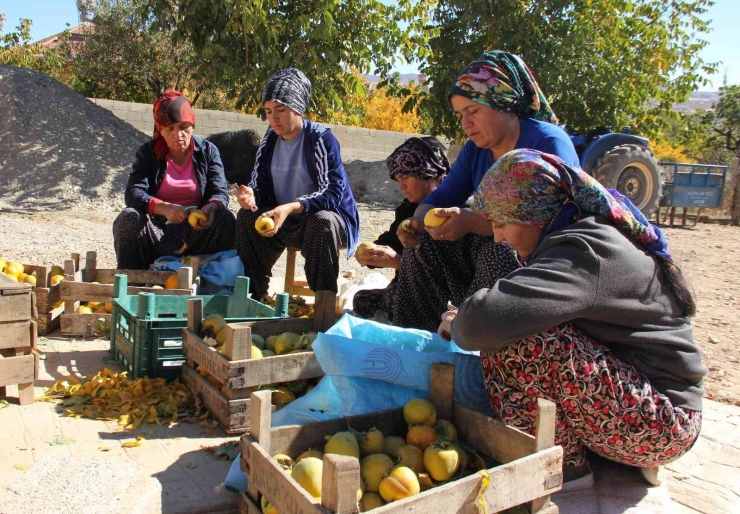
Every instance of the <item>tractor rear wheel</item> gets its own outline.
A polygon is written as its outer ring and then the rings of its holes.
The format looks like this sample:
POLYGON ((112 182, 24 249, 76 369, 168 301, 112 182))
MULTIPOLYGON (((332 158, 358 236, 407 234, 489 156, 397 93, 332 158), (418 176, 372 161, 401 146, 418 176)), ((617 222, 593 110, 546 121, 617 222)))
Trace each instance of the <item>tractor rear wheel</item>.
POLYGON ((649 219, 658 209, 663 187, 663 178, 661 169, 651 150, 643 146, 632 144, 628 144, 615 147, 604 154, 597 162, 592 175, 605 187, 617 190, 630 200, 649 219))

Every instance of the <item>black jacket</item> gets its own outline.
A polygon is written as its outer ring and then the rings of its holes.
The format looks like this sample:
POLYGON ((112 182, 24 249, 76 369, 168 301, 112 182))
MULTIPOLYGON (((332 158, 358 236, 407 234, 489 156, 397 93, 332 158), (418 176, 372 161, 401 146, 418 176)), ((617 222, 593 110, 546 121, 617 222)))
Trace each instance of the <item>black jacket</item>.
MULTIPOLYGON (((138 149, 125 192, 125 202, 127 207, 135 208, 143 213, 147 213, 150 199, 157 196, 157 192, 164 179, 166 171, 166 160, 157 158, 153 150, 153 141, 148 141, 138 149)), ((219 152, 216 146, 208 141, 197 136, 192 136, 194 150, 193 157, 196 178, 200 187, 202 199, 201 207, 212 200, 219 200, 225 209, 229 202, 228 184, 225 178, 224 171, 219 152)))

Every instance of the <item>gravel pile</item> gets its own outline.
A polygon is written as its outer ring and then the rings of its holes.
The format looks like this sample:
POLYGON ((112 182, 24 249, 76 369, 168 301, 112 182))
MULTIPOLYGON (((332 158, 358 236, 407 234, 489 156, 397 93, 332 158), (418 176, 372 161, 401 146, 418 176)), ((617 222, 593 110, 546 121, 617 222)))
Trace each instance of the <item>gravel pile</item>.
POLYGON ((118 211, 123 208, 123 193, 137 148, 150 137, 59 82, 41 73, 0 64, 0 208, 18 208, 30 210, 51 210, 118 211))

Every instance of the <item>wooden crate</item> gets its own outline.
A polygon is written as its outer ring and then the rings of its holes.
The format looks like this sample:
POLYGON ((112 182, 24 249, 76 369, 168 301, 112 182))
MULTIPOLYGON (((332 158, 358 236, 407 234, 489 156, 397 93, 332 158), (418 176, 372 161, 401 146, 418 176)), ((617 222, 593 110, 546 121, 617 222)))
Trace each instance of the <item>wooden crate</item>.
POLYGON ((335 294, 327 291, 319 291, 316 297, 313 318, 291 318, 227 324, 226 355, 219 354, 216 349, 199 336, 202 317, 202 299, 188 300, 188 327, 183 330, 183 352, 187 359, 182 372, 183 381, 195 395, 200 395, 203 404, 219 422, 227 433, 243 433, 248 427, 250 395, 256 388, 263 385, 319 377, 324 375, 313 352, 307 352, 269 357, 251 360, 251 334, 256 334, 265 338, 285 332, 303 333, 324 331, 335 323, 334 311, 335 294), (194 370, 199 364, 225 386, 220 390, 194 370))
POLYGON ((65 302, 60 322, 62 335, 86 337, 100 336, 96 327, 96 321, 100 318, 104 318, 108 324, 112 318, 110 313, 77 314, 75 311, 82 301, 112 303, 113 299, 113 277, 117 274, 127 275, 129 286, 126 294, 133 295, 143 292, 166 295, 193 295, 196 291, 193 278, 193 270, 189 267, 180 268, 177 273, 180 287, 176 289, 165 289, 146 287, 140 284, 163 286, 168 278, 176 272, 162 271, 111 269, 97 269, 97 252, 87 252, 84 269, 79 269, 80 254, 73 254, 73 258, 65 261, 65 279, 60 284, 60 297, 65 302))
MULTIPOLYGON (((64 304, 62 303, 56 307, 53 306, 61 302, 61 288, 60 283, 51 286, 49 274, 51 270, 52 266, 43 266, 28 264, 24 264, 24 271, 29 274, 36 271, 36 286, 32 288, 35 298, 34 302, 36 309, 34 316, 37 322, 39 335, 46 335, 60 327, 60 316, 64 311, 64 304)), ((79 271, 75 269, 75 273, 79 275, 79 271)))
MULTIPOLYGON (((434 364, 431 371, 429 399, 437 406, 438 418, 450 420, 458 429, 459 438, 480 453, 502 464, 486 470, 491 484, 483 486, 484 477, 479 473, 438 486, 406 499, 390 503, 373 510, 379 514, 425 513, 450 514, 461 512, 479 512, 476 504, 481 494, 486 501, 488 512, 498 512, 519 505, 528 504, 530 512, 558 513, 557 507, 549 501, 549 495, 559 490, 562 483, 562 448, 554 445, 555 423, 555 404, 539 399, 535 437, 453 402, 454 366, 447 364, 434 364)), ((310 448, 323 446, 327 435, 352 428, 361 432, 376 427, 385 434, 404 434, 407 428, 401 408, 323 422, 271 428, 270 392, 257 391, 251 397, 251 429, 240 440, 242 467, 248 478, 248 492, 240 494, 240 513, 257 514, 261 494, 267 497, 281 514, 335 513, 344 514, 358 512, 357 493, 360 486, 360 468, 358 459, 336 455, 324 455, 322 495, 320 500, 313 498, 292 479, 270 456, 280 453, 295 455, 310 448)))
POLYGON ((0 396, 6 396, 6 386, 17 386, 17 395, 21 405, 32 403, 34 399, 34 380, 38 376, 37 367, 38 361, 34 351, 36 345, 37 323, 32 319, 34 308, 32 297, 32 287, 28 284, 19 284, 0 275, 0 357, 0 396))

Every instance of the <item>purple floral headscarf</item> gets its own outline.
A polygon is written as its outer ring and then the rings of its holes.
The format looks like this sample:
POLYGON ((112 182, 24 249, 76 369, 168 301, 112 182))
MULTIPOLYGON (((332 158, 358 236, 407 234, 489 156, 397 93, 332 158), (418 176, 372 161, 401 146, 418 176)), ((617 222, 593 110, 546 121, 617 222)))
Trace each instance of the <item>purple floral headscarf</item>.
POLYGON ((509 152, 496 161, 483 178, 475 194, 473 209, 486 215, 490 221, 505 224, 538 225, 547 229, 566 204, 572 204, 581 212, 588 212, 606 217, 631 238, 642 244, 652 253, 670 258, 664 238, 659 229, 651 224, 629 200, 617 192, 605 189, 600 183, 580 169, 571 167, 556 156, 529 149, 522 149, 509 152))

